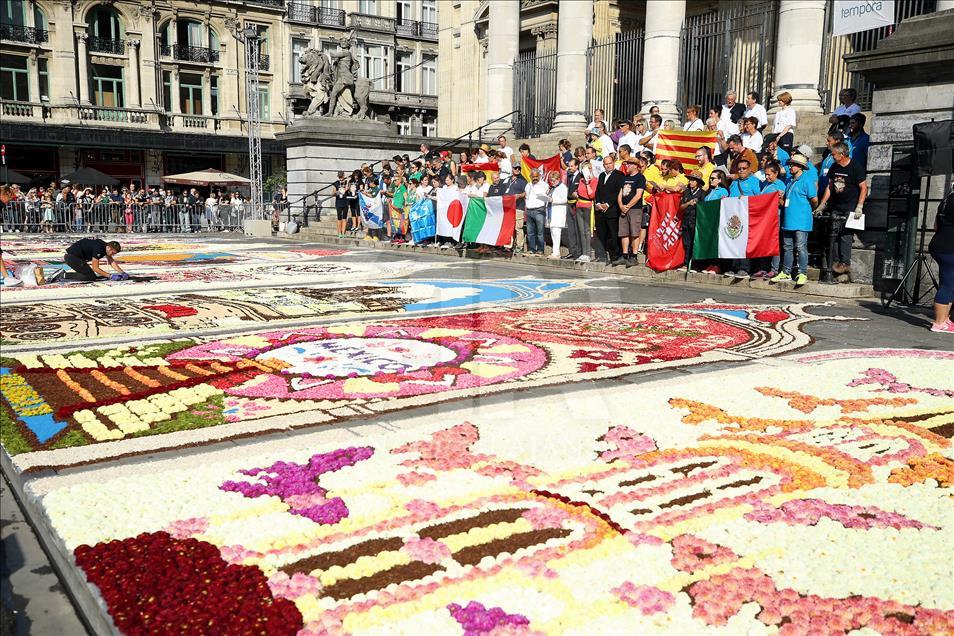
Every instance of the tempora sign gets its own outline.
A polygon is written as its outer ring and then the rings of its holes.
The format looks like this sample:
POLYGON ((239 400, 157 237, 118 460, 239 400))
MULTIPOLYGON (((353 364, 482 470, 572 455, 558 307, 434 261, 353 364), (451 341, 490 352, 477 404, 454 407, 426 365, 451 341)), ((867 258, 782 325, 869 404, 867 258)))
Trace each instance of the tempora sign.
POLYGON ((868 30, 894 24, 895 0, 835 0, 833 8, 834 9, 832 35, 837 36, 868 30))

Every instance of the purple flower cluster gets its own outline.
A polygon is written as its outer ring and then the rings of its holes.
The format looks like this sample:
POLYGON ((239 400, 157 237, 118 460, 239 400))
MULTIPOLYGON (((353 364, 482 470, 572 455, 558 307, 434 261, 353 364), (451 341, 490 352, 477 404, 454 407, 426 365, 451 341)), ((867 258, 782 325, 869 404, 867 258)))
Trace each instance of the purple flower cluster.
POLYGON ((910 528, 921 529, 926 527, 932 528, 898 513, 883 510, 873 506, 859 506, 831 503, 818 499, 805 499, 785 502, 778 508, 763 506, 757 508, 745 515, 746 519, 762 523, 781 522, 790 525, 815 525, 823 518, 828 518, 849 529, 891 528, 895 529, 910 528))
POLYGON ((257 482, 227 481, 220 486, 223 491, 239 493, 249 498, 276 496, 289 505, 291 513, 302 516, 322 525, 330 525, 336 523, 350 514, 342 498, 326 498, 327 491, 317 483, 322 474, 339 470, 370 458, 374 452, 372 447, 350 447, 312 456, 306 464, 279 461, 266 468, 243 469, 239 473, 258 478, 257 482))
POLYGON ((479 636, 490 632, 499 627, 505 626, 518 627, 529 627, 529 619, 519 614, 509 614, 499 607, 487 609, 480 602, 470 601, 465 608, 455 603, 449 604, 447 608, 455 620, 463 627, 465 636, 479 636))

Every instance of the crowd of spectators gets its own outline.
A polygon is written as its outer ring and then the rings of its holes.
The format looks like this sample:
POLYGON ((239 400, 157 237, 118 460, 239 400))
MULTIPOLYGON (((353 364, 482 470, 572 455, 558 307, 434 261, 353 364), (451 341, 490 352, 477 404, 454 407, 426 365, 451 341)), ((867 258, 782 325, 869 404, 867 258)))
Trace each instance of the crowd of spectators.
MULTIPOLYGON (((24 189, 17 185, 9 185, 11 197, 2 210, 2 231, 48 233, 61 232, 84 233, 179 232, 221 231, 239 229, 246 215, 248 203, 243 193, 209 188, 205 195, 196 187, 178 189, 166 188, 140 188, 134 183, 113 187, 51 182, 47 187, 40 186, 24 189)), ((286 199, 277 199, 273 204, 275 213, 285 208, 286 199)))
MULTIPOLYGON (((586 131, 587 144, 575 148, 564 138, 556 145, 562 169, 548 174, 532 169, 529 183, 520 169, 526 158, 536 159, 527 143, 514 151, 502 135, 493 148, 486 144, 472 153, 432 152, 425 144, 418 159, 399 154, 376 169, 366 164, 349 175, 341 172, 333 185, 339 235, 366 233, 365 240, 386 239, 398 244, 410 241, 405 209, 421 198, 436 199, 438 188, 452 188, 472 197, 512 194, 518 197, 519 216, 512 248, 505 253, 543 254, 548 241, 553 247, 550 257, 586 261, 598 259, 613 265, 633 266, 645 252, 647 233, 653 212, 652 197, 655 192, 679 192, 684 212, 683 240, 687 255, 685 266, 714 275, 803 283, 807 280, 808 239, 820 216, 833 224, 838 237, 832 271, 849 275, 853 230, 844 228, 848 216, 860 217, 867 194, 865 167, 869 140, 854 90, 848 88, 840 93, 841 106, 832 115, 827 147, 817 161, 810 145, 796 146, 798 122, 789 92, 778 94, 772 125, 758 93, 748 92, 741 104, 733 91, 726 94, 724 103, 704 111, 701 105, 688 106, 684 123, 663 119, 654 105, 645 116, 607 122, 603 111, 597 108, 586 131), (690 262, 696 203, 732 196, 752 196, 769 192, 778 193, 780 222, 780 256, 772 259, 690 262), (656 153, 660 130, 714 131, 715 146, 700 145, 695 154, 695 165, 687 166, 674 159, 657 160, 656 153), (385 228, 365 231, 359 213, 358 194, 384 197, 385 228), (486 171, 480 164, 496 166, 486 171), (465 165, 477 166, 465 172, 465 165)), ((438 236, 432 244, 445 248, 454 244, 450 238, 438 236)))

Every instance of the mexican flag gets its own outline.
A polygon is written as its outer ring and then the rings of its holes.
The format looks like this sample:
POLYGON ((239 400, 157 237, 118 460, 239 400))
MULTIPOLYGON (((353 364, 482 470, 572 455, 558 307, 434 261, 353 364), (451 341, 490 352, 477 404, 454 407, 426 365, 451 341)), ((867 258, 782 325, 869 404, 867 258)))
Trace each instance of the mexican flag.
POLYGON ((462 241, 499 246, 509 245, 513 237, 516 218, 516 197, 507 195, 483 198, 470 198, 461 239, 462 241))
POLYGON ((437 235, 451 238, 455 240, 460 240, 462 226, 467 207, 468 197, 464 196, 455 188, 442 187, 437 190, 437 208, 436 231, 437 235))
POLYGON ((699 203, 696 207, 696 223, 693 250, 693 260, 722 258, 755 258, 779 255, 779 198, 777 192, 754 196, 729 197, 718 200, 699 203))

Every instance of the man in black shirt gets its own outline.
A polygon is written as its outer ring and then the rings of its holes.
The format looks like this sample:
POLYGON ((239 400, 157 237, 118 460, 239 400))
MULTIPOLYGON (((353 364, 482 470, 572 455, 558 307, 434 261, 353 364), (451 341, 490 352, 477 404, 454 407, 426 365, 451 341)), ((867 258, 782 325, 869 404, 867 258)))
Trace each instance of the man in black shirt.
POLYGON ((599 177, 597 185, 595 200, 595 232, 600 242, 607 254, 607 264, 626 264, 620 255, 618 236, 619 217, 620 213, 618 201, 619 194, 623 183, 624 175, 615 168, 615 162, 612 157, 607 156, 603 160, 604 172, 599 177))
POLYGON ((335 194, 335 203, 337 223, 337 237, 340 238, 344 236, 349 211, 348 192, 348 188, 349 184, 344 171, 337 172, 337 180, 332 184, 335 194))
POLYGON ((620 213, 619 220, 619 235, 622 246, 622 258, 628 267, 637 264, 637 256, 640 250, 639 238, 641 234, 642 207, 643 195, 646 185, 645 177, 641 173, 641 165, 635 158, 629 157, 620 167, 626 171, 618 197, 618 201, 620 213), (633 248, 632 254, 629 253, 631 244, 633 248))
POLYGON ((111 277, 108 273, 101 268, 99 264, 100 259, 106 259, 109 264, 122 279, 128 279, 128 275, 120 267, 113 257, 121 251, 121 245, 115 241, 106 242, 100 239, 85 238, 77 241, 67 248, 64 258, 64 262, 79 275, 79 280, 93 281, 99 277, 111 277))
POLYGON ((850 159, 848 147, 844 142, 837 142, 830 149, 835 161, 827 173, 828 182, 815 213, 822 213, 830 204, 832 211, 832 219, 838 238, 835 249, 835 253, 831 255, 833 271, 839 274, 850 274, 850 268, 853 231, 844 227, 849 214, 855 219, 860 219, 863 213, 863 207, 868 192, 865 167, 850 159))

